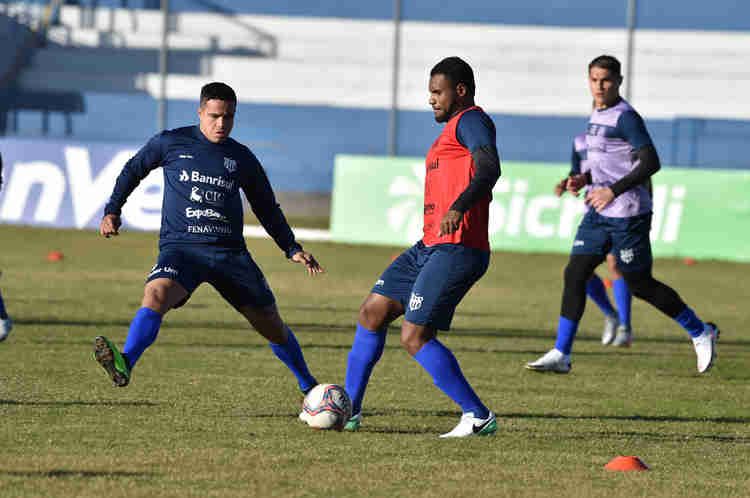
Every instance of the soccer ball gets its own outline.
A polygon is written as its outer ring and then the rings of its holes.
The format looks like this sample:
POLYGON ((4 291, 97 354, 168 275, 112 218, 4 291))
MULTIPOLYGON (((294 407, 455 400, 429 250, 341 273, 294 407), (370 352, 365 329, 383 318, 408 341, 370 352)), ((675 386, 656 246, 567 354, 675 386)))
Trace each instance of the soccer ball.
POLYGON ((352 404, 350 398, 342 386, 332 384, 317 384, 305 397, 303 404, 303 408, 302 419, 311 427, 315 429, 327 430, 332 429, 341 431, 352 415, 352 404))

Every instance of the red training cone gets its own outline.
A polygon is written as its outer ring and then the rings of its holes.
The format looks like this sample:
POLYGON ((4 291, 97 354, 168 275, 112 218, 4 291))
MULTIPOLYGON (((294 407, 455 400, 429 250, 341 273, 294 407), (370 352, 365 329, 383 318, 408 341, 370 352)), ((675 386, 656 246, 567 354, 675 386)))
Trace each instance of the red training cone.
POLYGON ((61 261, 64 257, 62 252, 58 251, 50 251, 47 255, 47 260, 51 262, 56 262, 61 261))
POLYGON ((612 471, 643 471, 650 470, 648 465, 636 456, 618 456, 605 465, 605 469, 612 471))

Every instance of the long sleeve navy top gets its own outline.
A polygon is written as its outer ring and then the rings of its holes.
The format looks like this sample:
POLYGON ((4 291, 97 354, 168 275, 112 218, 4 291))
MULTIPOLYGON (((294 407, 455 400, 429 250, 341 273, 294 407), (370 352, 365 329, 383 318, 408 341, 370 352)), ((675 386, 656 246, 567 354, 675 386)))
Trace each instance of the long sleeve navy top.
POLYGON ((128 197, 143 179, 155 168, 162 167, 164 176, 164 191, 159 247, 174 244, 201 244, 230 247, 246 247, 243 235, 243 209, 239 191, 244 191, 253 211, 265 229, 288 258, 301 249, 278 204, 265 172, 255 155, 245 146, 230 138, 221 143, 213 143, 205 138, 197 125, 164 131, 155 136, 128 161, 118 177, 112 194, 104 210, 105 214, 119 214, 128 197))

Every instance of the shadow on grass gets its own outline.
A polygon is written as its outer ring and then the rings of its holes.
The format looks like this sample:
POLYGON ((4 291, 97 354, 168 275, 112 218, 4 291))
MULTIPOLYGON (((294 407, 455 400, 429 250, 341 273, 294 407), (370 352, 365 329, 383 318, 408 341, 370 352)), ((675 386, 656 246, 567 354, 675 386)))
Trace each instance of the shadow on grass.
MULTIPOLYGON (((441 335, 449 335, 459 337, 486 337, 502 339, 538 339, 553 340, 555 335, 553 330, 507 328, 489 329, 454 327, 450 332, 441 332, 441 335)), ((19 318, 13 320, 16 325, 73 327, 118 327, 127 328, 130 324, 130 319, 114 320, 75 320, 55 318, 19 318)), ((187 329, 205 328, 212 329, 251 331, 250 326, 242 321, 238 314, 238 321, 221 321, 197 320, 189 321, 166 318, 162 327, 164 329, 182 328, 187 329)), ((353 319, 350 324, 295 322, 287 322, 292 329, 302 333, 313 333, 320 332, 342 334, 353 336, 355 331, 355 324, 353 319)), ((652 344, 687 344, 688 338, 676 328, 673 335, 668 337, 637 337, 637 343, 652 344)), ((726 332, 719 341, 719 345, 727 345, 750 346, 750 339, 728 339, 726 332)), ((600 337, 593 335, 583 335, 576 338, 577 342, 600 342, 600 337)), ((396 325, 389 328, 389 334, 397 334, 399 329, 396 325)))
POLYGON ((143 477, 143 478, 156 476, 158 474, 146 472, 110 471, 76 470, 68 469, 62 469, 40 470, 36 471, 30 470, 4 470, 0 469, 0 476, 22 477, 33 478, 89 478, 106 477, 110 478, 123 477, 143 477))
MULTIPOLYGON (((535 419, 558 420, 596 420, 660 422, 700 422, 726 424, 745 424, 750 423, 750 416, 742 417, 690 417, 663 415, 570 415, 552 413, 506 413, 496 412, 498 419, 535 419)), ((444 410, 430 410, 387 408, 370 411, 364 410, 364 416, 388 416, 429 417, 455 417, 460 416, 460 411, 444 410)))
MULTIPOLYGON (((600 439, 605 439, 609 440, 614 439, 634 438, 651 441, 684 443, 696 440, 735 444, 750 444, 750 437, 743 436, 708 434, 682 434, 651 432, 625 431, 609 431, 605 432, 580 432, 563 435, 556 433, 556 438, 570 440, 575 440, 592 441, 600 439)), ((546 432, 534 432, 533 434, 521 433, 526 437, 533 437, 539 439, 550 439, 551 433, 546 432)))
POLYGON ((25 400, 20 400, 0 399, 0 405, 40 406, 158 406, 159 403, 148 401, 139 400, 127 401, 119 400, 121 401, 69 400, 45 401, 25 400))

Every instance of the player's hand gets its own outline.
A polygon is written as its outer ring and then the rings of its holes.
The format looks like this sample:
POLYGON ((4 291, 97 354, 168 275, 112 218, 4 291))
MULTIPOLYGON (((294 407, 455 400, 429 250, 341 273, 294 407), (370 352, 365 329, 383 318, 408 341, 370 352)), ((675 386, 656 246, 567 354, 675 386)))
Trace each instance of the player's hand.
POLYGON ((575 174, 577 175, 572 175, 567 179, 566 186, 566 190, 573 195, 579 196, 580 190, 586 186, 588 182, 588 177, 584 174, 575 174))
POLYGON ((295 262, 304 264, 306 268, 308 274, 312 276, 319 273, 324 273, 325 271, 315 259, 313 255, 303 250, 301 250, 292 255, 291 260, 295 262))
POLYGON ((585 202, 594 208, 597 212, 601 212, 605 207, 611 203, 615 196, 611 188, 607 187, 592 189, 587 192, 585 202))
POLYGON ((111 236, 115 236, 119 235, 119 229, 121 225, 121 220, 120 216, 113 214, 108 214, 103 217, 100 223, 100 234, 108 239, 111 236))
POLYGON ((557 197, 561 197, 564 192, 565 192, 567 188, 568 179, 567 177, 562 179, 559 183, 555 185, 554 192, 554 193, 557 197))
POLYGON ((457 231, 460 225, 463 215, 464 214, 460 212, 455 210, 449 210, 443 217, 441 221, 438 236, 441 237, 445 235, 451 234, 457 231))

